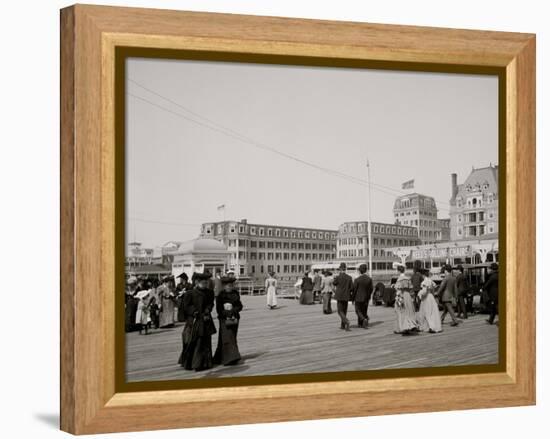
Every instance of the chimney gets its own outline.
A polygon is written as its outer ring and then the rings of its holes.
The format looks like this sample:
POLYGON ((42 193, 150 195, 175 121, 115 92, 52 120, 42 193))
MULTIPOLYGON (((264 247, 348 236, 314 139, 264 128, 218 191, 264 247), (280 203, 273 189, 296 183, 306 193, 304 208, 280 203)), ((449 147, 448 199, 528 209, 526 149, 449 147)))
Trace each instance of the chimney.
POLYGON ((241 223, 245 225, 247 224, 247 219, 241 219, 241 223))
POLYGON ((452 173, 451 176, 451 204, 454 204, 458 191, 457 179, 457 175, 456 173, 452 173))

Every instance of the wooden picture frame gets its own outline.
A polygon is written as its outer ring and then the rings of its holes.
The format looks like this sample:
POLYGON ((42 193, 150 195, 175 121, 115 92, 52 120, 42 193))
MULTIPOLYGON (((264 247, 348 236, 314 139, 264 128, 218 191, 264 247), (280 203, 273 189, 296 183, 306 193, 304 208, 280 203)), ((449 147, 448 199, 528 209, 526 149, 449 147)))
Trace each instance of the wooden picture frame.
POLYGON ((61 429, 76 434, 268 422, 535 404, 535 35, 526 34, 448 29, 143 9, 77 5, 61 10, 61 429), (506 323, 502 369, 469 374, 467 378, 446 372, 410 376, 374 377, 317 381, 148 391, 121 391, 117 384, 116 311, 117 260, 121 250, 116 244, 120 214, 116 208, 121 201, 115 190, 115 165, 121 142, 120 131, 115 130, 116 52, 121 48, 145 48, 157 50, 213 52, 220 54, 243 54, 264 57, 317 57, 337 64, 341 59, 381 67, 390 64, 408 70, 436 69, 442 71, 489 69, 502 77, 501 95, 507 109, 501 116, 501 137, 506 161, 500 174, 505 176, 504 193, 506 210, 501 223, 505 228, 505 296, 501 321, 506 323))

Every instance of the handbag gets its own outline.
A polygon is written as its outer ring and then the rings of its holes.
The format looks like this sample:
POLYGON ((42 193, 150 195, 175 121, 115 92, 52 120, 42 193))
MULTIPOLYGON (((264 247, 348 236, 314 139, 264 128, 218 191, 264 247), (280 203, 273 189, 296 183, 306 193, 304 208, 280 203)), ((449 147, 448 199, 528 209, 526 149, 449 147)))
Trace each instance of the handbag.
POLYGON ((225 325, 228 327, 232 327, 237 325, 239 321, 236 317, 232 316, 233 317, 227 317, 225 320, 225 325))

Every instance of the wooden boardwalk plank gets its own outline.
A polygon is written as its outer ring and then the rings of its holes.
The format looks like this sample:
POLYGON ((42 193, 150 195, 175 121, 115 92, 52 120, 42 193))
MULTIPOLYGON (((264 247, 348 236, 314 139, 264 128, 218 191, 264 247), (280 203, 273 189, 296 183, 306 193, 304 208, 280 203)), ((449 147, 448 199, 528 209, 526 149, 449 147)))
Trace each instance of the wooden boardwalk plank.
MULTIPOLYGON (((498 327, 486 324, 484 315, 473 316, 457 327, 450 327, 448 323, 443 326, 444 331, 439 334, 424 334, 406 337, 393 334, 394 312, 392 308, 368 306, 371 326, 368 330, 357 328, 355 314, 351 305, 348 310, 348 317, 352 323, 352 332, 346 332, 339 329, 339 319, 336 313, 329 315, 322 314, 320 305, 300 305, 294 299, 279 299, 279 309, 267 310, 264 296, 243 296, 242 300, 245 307, 241 315, 238 340, 243 362, 237 366, 227 367, 220 366, 201 372, 185 371, 177 363, 181 348, 182 324, 170 329, 154 330, 147 336, 136 333, 127 333, 127 378, 128 382, 161 380, 190 379, 205 377, 268 375, 311 372, 349 371, 394 368, 425 367, 459 365, 495 364, 498 360, 498 327)), ((213 349, 217 341, 217 333, 213 338, 213 349)))

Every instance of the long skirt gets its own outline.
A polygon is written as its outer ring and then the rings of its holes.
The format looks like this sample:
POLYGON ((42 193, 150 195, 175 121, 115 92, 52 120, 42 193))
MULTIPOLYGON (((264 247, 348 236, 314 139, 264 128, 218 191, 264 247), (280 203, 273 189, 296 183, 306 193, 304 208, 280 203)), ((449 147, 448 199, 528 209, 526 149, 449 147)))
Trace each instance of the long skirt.
POLYGON ((211 368, 213 365, 211 340, 212 336, 210 334, 206 335, 198 336, 196 326, 187 322, 182 333, 182 343, 183 347, 182 352, 179 358, 178 363, 187 370, 194 370, 198 371, 211 368))
POLYGON ((396 314, 396 318, 395 333, 401 333, 409 331, 418 327, 416 320, 415 310, 413 301, 409 292, 405 291, 402 293, 403 299, 403 306, 399 306, 397 300, 394 306, 396 314))
POLYGON ((132 297, 127 300, 125 311, 125 331, 130 332, 136 330, 136 316, 138 304, 138 300, 132 297))
POLYGON ((313 291, 311 290, 302 290, 302 292, 300 296, 299 303, 305 305, 313 304, 313 291))
POLYGON ((418 320, 420 324, 420 330, 425 331, 441 332, 441 321, 437 302, 432 294, 428 293, 425 298, 421 300, 419 313, 418 320))
POLYGON ((276 288, 272 286, 267 288, 267 305, 271 307, 273 307, 277 306, 276 288))
POLYGON ((138 306, 136 314, 136 324, 143 325, 145 325, 152 321, 151 320, 149 309, 144 303, 140 303, 138 306))
POLYGON ((169 326, 174 324, 174 311, 175 307, 173 301, 169 299, 162 299, 162 311, 160 312, 159 325, 160 327, 164 327, 169 326))
POLYGON ((322 296, 323 309, 323 313, 327 314, 331 314, 332 312, 331 300, 332 298, 332 292, 324 292, 322 296))
POLYGON ((241 358, 237 342, 238 324, 227 326, 225 320, 226 319, 219 319, 219 323, 218 344, 213 359, 213 364, 219 364, 228 365, 237 363, 241 358))

